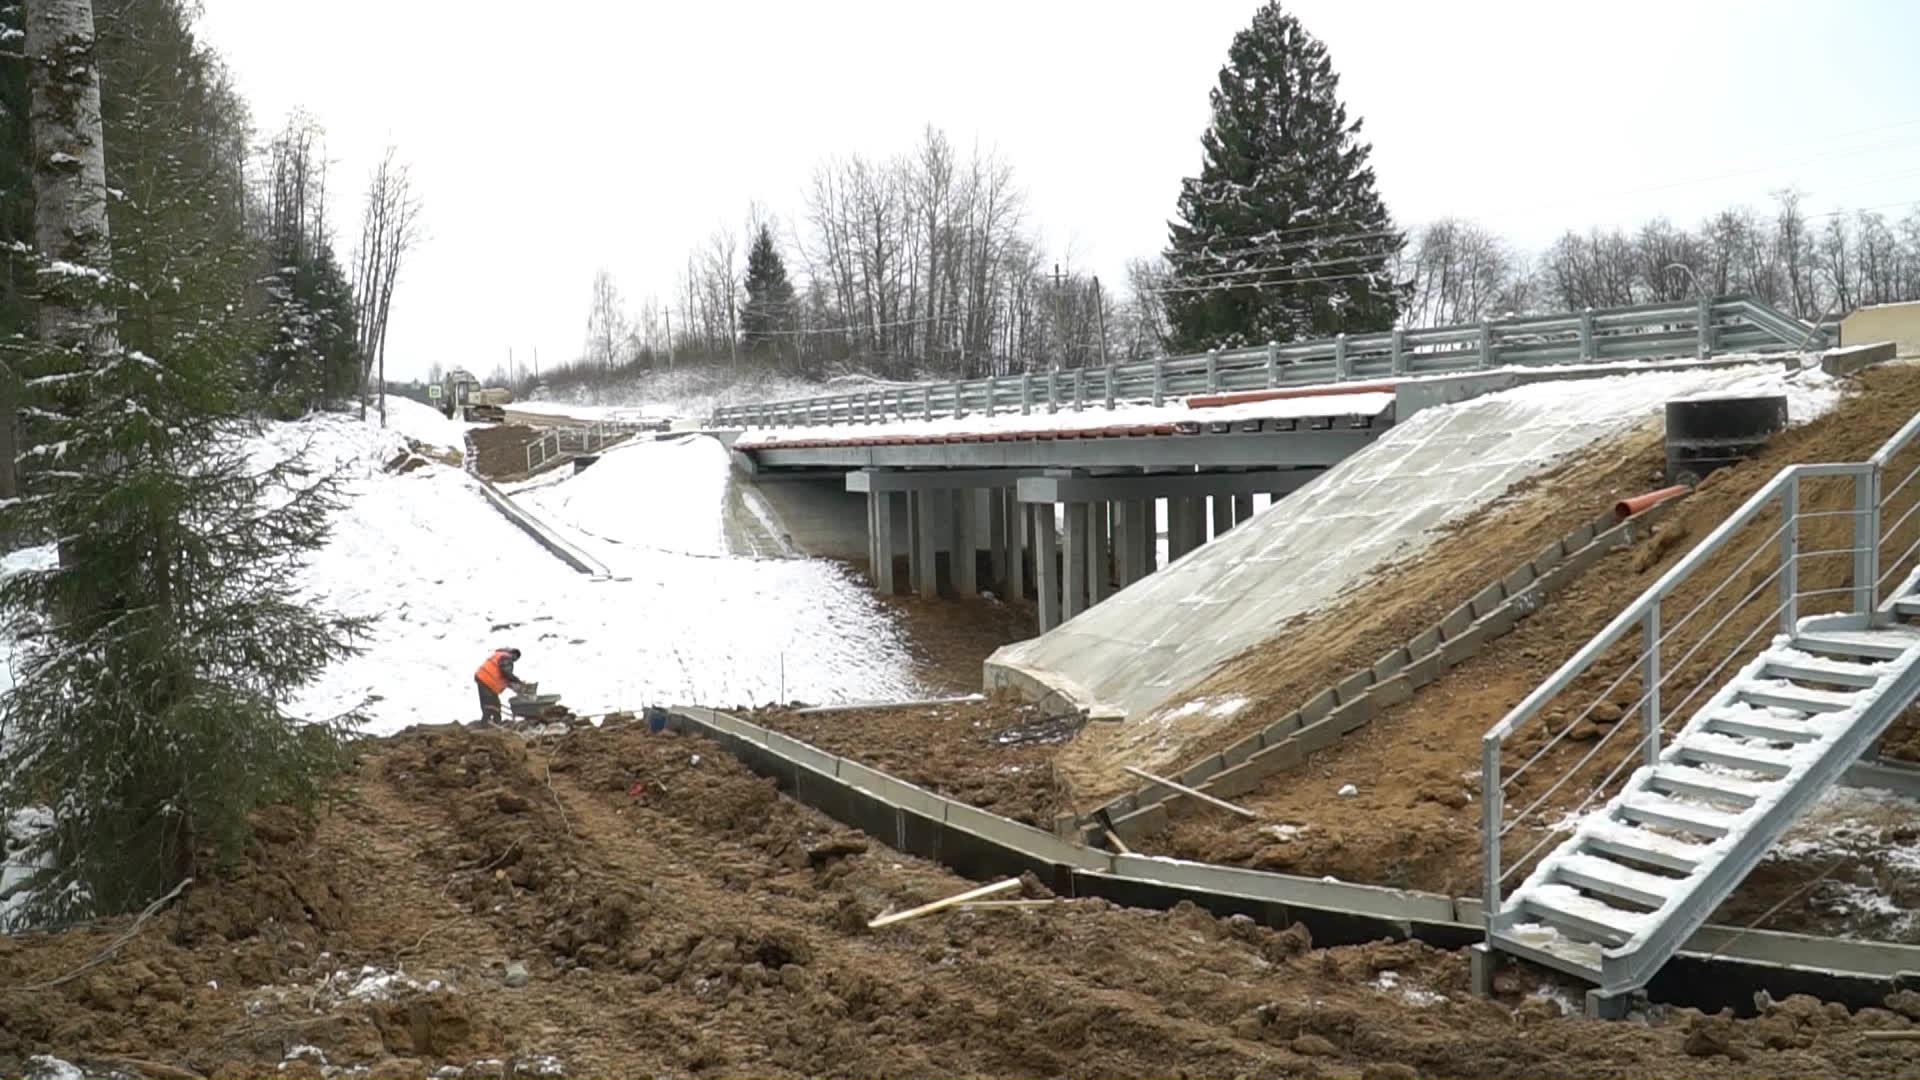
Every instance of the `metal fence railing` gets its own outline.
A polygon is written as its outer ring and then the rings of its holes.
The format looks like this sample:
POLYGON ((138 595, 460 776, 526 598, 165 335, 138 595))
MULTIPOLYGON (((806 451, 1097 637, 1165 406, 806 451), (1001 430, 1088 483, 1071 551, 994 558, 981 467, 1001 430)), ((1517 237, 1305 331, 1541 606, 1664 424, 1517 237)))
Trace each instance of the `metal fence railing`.
POLYGON ((530 473, 543 466, 561 454, 559 433, 555 431, 548 431, 526 447, 526 471, 530 473))
POLYGON ((1807 616, 1846 613, 1869 616, 1906 588, 1920 564, 1920 417, 1916 414, 1866 462, 1790 465, 1771 479, 1483 736, 1481 761, 1483 898, 1489 932, 1498 931, 1513 917, 1501 911, 1503 892, 1565 838, 1570 824, 1620 791, 1638 766, 1656 764, 1663 744, 1727 679, 1807 616))
POLYGON ((1749 298, 1731 297, 1406 330, 1180 356, 1130 364, 881 388, 868 391, 717 407, 709 421, 716 427, 804 426, 876 423, 980 414, 1113 408, 1121 402, 1162 404, 1166 398, 1198 393, 1302 386, 1387 377, 1455 373, 1514 365, 1537 366, 1824 347, 1831 335, 1829 326, 1808 324, 1749 298))

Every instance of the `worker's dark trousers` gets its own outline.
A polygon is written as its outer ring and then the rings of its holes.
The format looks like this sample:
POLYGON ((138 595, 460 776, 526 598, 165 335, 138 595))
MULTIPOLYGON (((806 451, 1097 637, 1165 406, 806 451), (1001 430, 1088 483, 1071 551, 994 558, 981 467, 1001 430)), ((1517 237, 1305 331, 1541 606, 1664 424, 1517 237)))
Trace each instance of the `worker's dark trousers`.
POLYGON ((478 692, 482 713, 481 722, 498 721, 501 715, 501 698, 476 676, 475 682, 478 692))

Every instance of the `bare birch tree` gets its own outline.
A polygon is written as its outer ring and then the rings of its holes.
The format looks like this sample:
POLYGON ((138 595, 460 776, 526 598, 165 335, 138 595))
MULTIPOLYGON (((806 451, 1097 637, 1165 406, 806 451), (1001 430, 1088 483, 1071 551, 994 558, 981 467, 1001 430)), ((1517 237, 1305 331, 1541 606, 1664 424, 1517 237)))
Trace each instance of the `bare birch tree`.
POLYGON ((375 378, 382 389, 379 408, 381 423, 385 425, 384 354, 392 300, 403 260, 419 240, 419 201, 412 190, 408 166, 396 160, 396 148, 389 147, 371 178, 364 206, 360 243, 354 259, 353 288, 358 329, 361 372, 361 419, 365 418, 375 378))

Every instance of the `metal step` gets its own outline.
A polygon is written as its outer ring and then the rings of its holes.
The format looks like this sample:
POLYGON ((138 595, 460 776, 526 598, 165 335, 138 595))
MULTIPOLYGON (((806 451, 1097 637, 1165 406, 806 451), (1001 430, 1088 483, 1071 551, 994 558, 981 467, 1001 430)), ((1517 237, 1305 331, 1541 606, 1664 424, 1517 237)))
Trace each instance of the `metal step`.
POLYGON ((1893 609, 1898 615, 1911 617, 1920 615, 1920 597, 1901 597, 1894 600, 1892 605, 1893 609))
POLYGON ((1820 737, 1820 733, 1804 724, 1767 718, 1763 714, 1749 713, 1742 715, 1717 714, 1709 717, 1705 726, 1705 731, 1742 738, 1757 738, 1777 742, 1795 744, 1812 741, 1820 737))
POLYGON ((1912 639, 1885 631, 1835 631, 1830 630, 1796 635, 1791 642, 1792 647, 1802 651, 1847 659, 1866 657, 1877 660, 1891 660, 1900 656, 1912 639))
POLYGON ((1700 864, 1704 847, 1615 820, 1608 823, 1612 828, 1604 832, 1595 832, 1586 838, 1584 849, 1616 859, 1628 859, 1679 872, 1691 872, 1700 864))
POLYGON ((1743 809, 1757 801, 1761 795, 1772 788, 1768 783, 1717 775, 1698 768, 1669 763, 1657 766, 1646 780, 1648 787, 1677 794, 1732 803, 1743 809))
POLYGON ((1665 798, 1654 792, 1630 792, 1616 812, 1620 818, 1645 826, 1658 826, 1712 839, 1719 839, 1729 833, 1734 815, 1665 798))
POLYGON ((1596 855, 1576 853, 1557 864, 1556 876, 1562 881, 1588 892, 1657 910, 1684 884, 1685 879, 1668 878, 1631 868, 1596 855))
POLYGON ((1622 944, 1631 937, 1638 922, 1647 918, 1643 913, 1626 911, 1581 895, 1569 886, 1544 885, 1524 896, 1523 907, 1531 914, 1552 925, 1590 939, 1612 945, 1622 944))
POLYGON ((1706 742, 1704 738, 1696 738, 1674 746, 1674 755, 1687 763, 1716 765, 1728 768, 1760 773, 1771 778, 1782 778, 1791 772, 1791 766, 1776 756, 1760 756, 1769 753, 1761 748, 1747 747, 1727 739, 1717 740, 1720 745, 1706 742))
POLYGON ((1737 699, 1761 707, 1781 708, 1808 714, 1843 711, 1856 705, 1859 699, 1855 693, 1824 691, 1790 685, 1786 687, 1742 687, 1736 692, 1737 699))
POLYGON ((1829 661, 1832 666, 1782 659, 1768 659, 1760 674, 1764 678, 1815 682, 1865 689, 1874 685, 1880 677, 1876 671, 1863 665, 1849 664, 1838 661, 1829 661))

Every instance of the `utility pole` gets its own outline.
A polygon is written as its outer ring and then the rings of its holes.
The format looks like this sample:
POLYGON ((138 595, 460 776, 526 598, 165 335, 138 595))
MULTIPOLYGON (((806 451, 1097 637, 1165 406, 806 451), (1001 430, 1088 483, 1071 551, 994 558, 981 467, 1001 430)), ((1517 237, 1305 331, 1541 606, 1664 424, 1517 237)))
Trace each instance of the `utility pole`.
POLYGON ((663 305, 662 310, 665 317, 665 321, 667 344, 667 353, 669 364, 669 372, 674 369, 674 350, 671 326, 671 307, 663 305))
POLYGON ((534 346, 533 351, 534 373, 536 382, 539 377, 539 370, 538 349, 534 346))
POLYGON ((507 371, 509 382, 517 380, 518 374, 515 364, 514 350, 512 346, 508 347, 508 360, 507 371))

